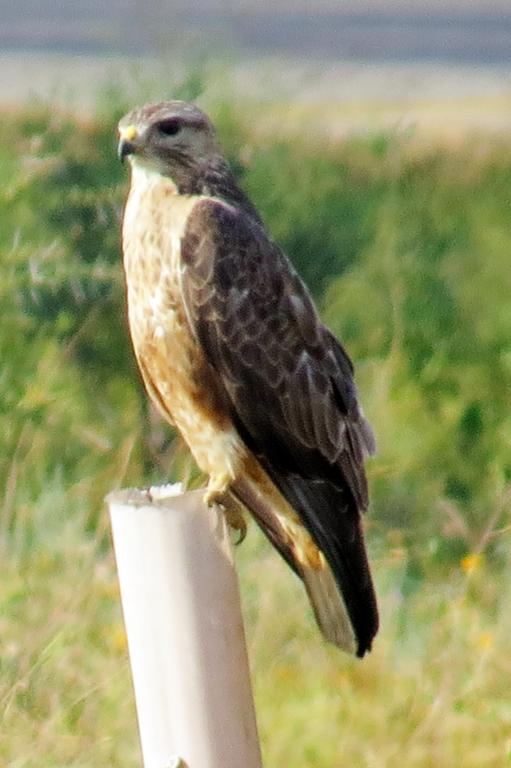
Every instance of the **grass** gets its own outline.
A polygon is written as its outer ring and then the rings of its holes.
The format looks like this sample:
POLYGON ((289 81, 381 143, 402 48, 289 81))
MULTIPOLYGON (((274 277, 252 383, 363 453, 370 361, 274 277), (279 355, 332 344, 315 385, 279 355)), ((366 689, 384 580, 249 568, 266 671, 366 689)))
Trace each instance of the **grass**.
MULTIPOLYGON (((511 631, 511 591, 508 577, 497 584, 482 556, 466 560, 440 580, 437 574, 411 595, 406 595, 407 552, 391 537, 372 558, 381 602, 382 628, 372 653, 360 662, 322 643, 301 588, 252 526, 245 544, 237 550, 258 719, 266 767, 333 768, 349 765, 372 768, 385 768, 403 763, 412 768, 463 766, 469 768, 505 765, 511 760, 508 639, 511 631)), ((2 639, 0 662, 0 764, 10 768, 111 767, 128 768, 140 765, 134 706, 113 556, 109 547, 94 540, 63 507, 57 518, 49 523, 62 532, 56 547, 44 536, 45 521, 40 520, 41 543, 22 559, 3 558, 0 570, 0 632, 2 639)))
MULTIPOLYGON (((357 364, 357 379, 368 415, 376 427, 380 451, 369 467, 372 497, 368 534, 383 623, 372 653, 361 662, 347 657, 321 641, 302 589, 254 528, 237 554, 265 768, 395 768, 486 768, 511 764, 511 709, 508 692, 511 669, 507 647, 511 629, 509 536, 511 331, 509 249, 510 242, 511 150, 507 143, 420 149, 400 134, 355 138, 323 148, 295 140, 271 142, 243 131, 234 111, 224 104, 216 113, 233 164, 275 234, 310 284, 330 326, 345 341, 357 364)), ((125 184, 114 156, 115 103, 85 124, 56 112, 40 111, 8 116, 0 125, 0 304, 0 399, 0 768, 122 767, 140 766, 135 714, 104 495, 119 485, 143 485, 186 472, 186 459, 148 409, 129 349, 118 250, 118 216, 125 184)))

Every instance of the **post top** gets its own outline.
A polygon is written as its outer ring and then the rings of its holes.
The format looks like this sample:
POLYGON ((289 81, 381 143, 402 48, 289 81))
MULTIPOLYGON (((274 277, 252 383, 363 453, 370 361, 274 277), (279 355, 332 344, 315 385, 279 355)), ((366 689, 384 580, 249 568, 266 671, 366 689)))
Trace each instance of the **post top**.
POLYGON ((115 505, 119 506, 142 507, 152 506, 155 507, 163 507, 168 506, 169 500, 184 500, 185 497, 191 499, 200 496, 204 494, 204 489, 199 489, 191 491, 183 491, 183 484, 179 482, 177 483, 171 483, 159 486, 153 486, 143 489, 129 488, 112 491, 105 498, 106 503, 110 506, 115 505))

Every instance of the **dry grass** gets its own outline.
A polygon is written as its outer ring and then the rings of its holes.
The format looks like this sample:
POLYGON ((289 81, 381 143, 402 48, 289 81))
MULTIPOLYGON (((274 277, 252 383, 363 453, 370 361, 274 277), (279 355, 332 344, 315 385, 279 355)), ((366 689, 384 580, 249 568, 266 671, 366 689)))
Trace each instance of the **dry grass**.
MULTIPOLYGON (((373 505, 370 540, 383 625, 372 654, 360 663, 323 644, 300 586, 254 529, 237 553, 257 708, 266 768, 428 768, 493 768, 511 764, 511 725, 509 639, 511 628, 509 553, 504 536, 489 536, 495 526, 510 527, 503 507, 509 480, 509 269, 511 164, 508 147, 434 155, 415 161, 390 136, 378 142, 345 147, 342 155, 312 155, 278 146, 254 153, 244 178, 276 234, 305 270, 310 266, 308 243, 321 241, 324 260, 308 272, 317 287, 330 283, 324 303, 326 317, 356 360, 363 400, 380 440, 380 455, 370 466, 373 505), (307 185, 317 193, 312 207, 307 185)), ((106 512, 98 512, 105 491, 119 484, 160 481, 170 461, 150 443, 141 451, 146 426, 130 357, 112 357, 126 342, 126 329, 114 323, 123 313, 121 302, 81 304, 68 289, 79 266, 91 285, 98 266, 118 263, 111 198, 119 172, 112 153, 113 128, 91 129, 28 116, 3 127, 2 155, 4 179, 2 247, 1 403, 0 594, 0 768, 128 768, 141 765, 135 716, 106 512), (14 151, 20 136, 29 136, 35 159, 43 136, 50 154, 58 151, 65 174, 17 173, 14 151), (19 307, 31 278, 27 262, 49 272, 32 301, 19 307), (89 223, 86 230, 68 236, 76 217, 89 223), (71 216, 55 228, 63 209, 71 216), (62 207, 63 196, 77 207, 62 207)))
MULTIPOLYGON (((496 583, 483 560, 468 561, 441 581, 426 578, 412 596, 404 598, 401 591, 407 562, 407 551, 395 548, 387 558, 374 562, 381 600, 382 630, 372 654, 360 663, 322 644, 299 585, 252 528, 247 541, 238 553, 257 708, 266 767, 339 768, 344 765, 384 768, 402 764, 410 768, 479 768, 504 765, 511 759, 511 707, 508 694, 510 670, 507 641, 511 632, 510 585, 496 583)), ((21 561, 3 560, 0 577, 0 717, 1 722, 0 765, 15 768, 70 766, 140 766, 135 718, 113 557, 75 528, 67 537, 65 552, 51 553, 47 546, 35 546, 31 555, 21 561)))

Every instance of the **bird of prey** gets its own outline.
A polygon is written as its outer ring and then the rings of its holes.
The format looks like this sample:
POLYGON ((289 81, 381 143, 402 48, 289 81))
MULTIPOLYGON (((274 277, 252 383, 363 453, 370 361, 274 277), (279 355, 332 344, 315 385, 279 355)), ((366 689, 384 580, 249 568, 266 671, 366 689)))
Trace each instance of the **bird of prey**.
POLYGON ((272 543, 304 583, 319 626, 327 640, 360 657, 369 650, 378 626, 376 601, 364 544, 361 513, 369 504, 363 458, 374 451, 374 436, 358 405, 352 363, 342 346, 322 323, 306 287, 282 251, 266 231, 258 211, 238 185, 221 152, 211 121, 195 104, 179 101, 168 101, 133 109, 119 123, 119 157, 131 161, 131 184, 123 219, 123 253, 127 287, 129 323, 134 349, 146 390, 165 419, 175 425, 188 445, 200 469, 210 477, 205 502, 223 505, 231 522, 249 511, 272 543))

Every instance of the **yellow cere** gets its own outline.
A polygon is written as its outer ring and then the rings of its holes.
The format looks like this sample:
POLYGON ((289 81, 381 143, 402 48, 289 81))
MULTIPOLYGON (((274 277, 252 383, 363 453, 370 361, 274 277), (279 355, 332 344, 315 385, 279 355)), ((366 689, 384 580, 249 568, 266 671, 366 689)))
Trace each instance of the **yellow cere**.
POLYGON ((132 141, 137 137, 138 133, 136 126, 131 124, 125 127, 121 127, 119 130, 120 138, 127 141, 132 141))

